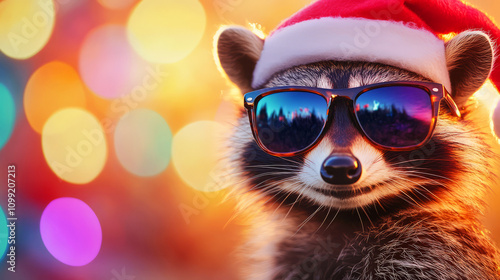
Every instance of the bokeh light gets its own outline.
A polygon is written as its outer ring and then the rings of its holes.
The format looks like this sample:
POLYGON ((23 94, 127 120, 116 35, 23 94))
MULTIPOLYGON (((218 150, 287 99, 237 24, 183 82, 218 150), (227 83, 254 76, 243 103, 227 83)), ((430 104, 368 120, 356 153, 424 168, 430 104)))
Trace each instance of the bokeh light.
POLYGON ((130 94, 135 86, 142 85, 144 79, 147 74, 147 63, 140 58, 133 50, 128 41, 125 27, 118 25, 106 25, 97 28, 90 32, 85 39, 80 53, 79 64, 80 73, 85 83, 93 92, 102 97, 110 99, 119 97, 130 94))
POLYGON ((84 202, 75 198, 65 197, 54 200, 48 204, 43 212, 40 222, 40 231, 42 240, 45 246, 54 258, 65 264, 72 266, 82 266, 87 264, 94 260, 100 251, 102 240, 102 232, 100 223, 98 218, 91 208, 84 202))
POLYGON ((128 24, 128 33, 130 41, 135 50, 144 58, 150 62, 161 63, 171 63, 179 61, 191 53, 200 41, 204 33, 206 22, 206 16, 203 6, 196 0, 185 0, 181 1, 173 0, 143 0, 136 6, 129 19, 128 24))
POLYGON ((7 227, 7 221, 5 215, 3 211, 0 206, 0 259, 1 261, 6 253, 6 250, 8 246, 8 239, 9 231, 7 227))
POLYGON ((30 125, 36 132, 41 133, 44 125, 47 120, 52 114, 61 109, 68 107, 78 107, 85 108, 86 104, 85 90, 84 86, 75 69, 69 65, 65 63, 57 61, 53 61, 46 64, 36 70, 30 78, 26 86, 24 96, 24 110, 28 121, 30 125))
POLYGON ((56 9, 58 15, 63 14, 70 12, 75 9, 84 8, 84 5, 88 5, 88 3, 94 0, 53 0, 55 1, 56 9))
POLYGON ((122 9, 126 8, 130 6, 138 0, 98 0, 99 3, 103 6, 110 9, 122 9))
POLYGON ((15 122, 16 110, 14 101, 8 89, 4 85, 0 83, 0 143, 0 150, 3 148, 10 138, 12 134, 15 122))
POLYGON ((218 191, 228 186, 227 184, 222 184, 217 180, 220 175, 220 172, 224 172, 225 167, 220 161, 223 138, 227 132, 220 123, 212 121, 199 121, 188 125, 181 129, 174 137, 172 151, 172 158, 173 164, 180 177, 190 186, 194 189, 207 192, 218 191))
POLYGON ((76 184, 85 184, 92 181, 99 175, 103 168, 107 158, 107 147, 106 140, 102 126, 96 118, 91 114, 84 110, 76 108, 68 108, 57 112, 49 118, 44 127, 42 133, 42 148, 46 161, 54 173, 60 178, 68 182, 76 184))
POLYGON ((47 43, 52 33, 55 22, 55 12, 53 0, 39 1, 41 0, 5 0, 0 2, 0 50, 10 57, 17 59, 26 59, 31 57, 40 51, 47 43))
POLYGON ((133 174, 140 176, 153 176, 162 172, 168 165, 171 155, 172 134, 166 121, 157 112, 147 109, 137 109, 129 112, 121 118, 116 127, 114 137, 114 142, 117 156, 123 167, 133 174))

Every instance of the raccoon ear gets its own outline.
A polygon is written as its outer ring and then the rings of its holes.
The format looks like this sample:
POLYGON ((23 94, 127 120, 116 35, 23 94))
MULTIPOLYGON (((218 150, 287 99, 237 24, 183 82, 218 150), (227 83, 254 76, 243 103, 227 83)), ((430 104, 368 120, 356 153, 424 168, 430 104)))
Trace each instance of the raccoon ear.
POLYGON ((249 30, 242 27, 230 27, 219 30, 219 35, 215 37, 216 43, 216 51, 222 68, 232 82, 238 86, 242 92, 252 91, 251 84, 256 63, 260 57, 265 41, 253 33, 249 30))
POLYGON ((492 70, 494 58, 494 49, 491 41, 488 35, 480 31, 466 31, 457 35, 446 43, 446 53, 447 65, 450 77, 452 88, 452 94, 453 98, 459 107, 462 107, 469 97, 473 95, 484 83, 492 70))

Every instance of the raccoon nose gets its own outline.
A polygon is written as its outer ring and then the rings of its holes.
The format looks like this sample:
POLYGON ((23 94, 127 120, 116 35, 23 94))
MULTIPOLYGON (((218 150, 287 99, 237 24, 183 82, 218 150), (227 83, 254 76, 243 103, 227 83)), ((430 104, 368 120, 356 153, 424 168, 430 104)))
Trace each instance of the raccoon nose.
POLYGON ((323 162, 321 170, 321 175, 324 181, 330 184, 343 185, 352 184, 358 181, 361 176, 362 170, 361 164, 359 160, 351 154, 341 153, 343 154, 332 154, 323 162))

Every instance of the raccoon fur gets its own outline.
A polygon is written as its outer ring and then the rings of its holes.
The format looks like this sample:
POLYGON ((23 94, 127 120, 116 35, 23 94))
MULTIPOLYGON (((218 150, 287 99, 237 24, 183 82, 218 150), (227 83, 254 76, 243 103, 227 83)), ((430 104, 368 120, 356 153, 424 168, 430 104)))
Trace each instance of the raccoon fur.
MULTIPOLYGON (((485 82, 491 70, 494 54, 489 37, 480 31, 467 31, 452 38, 446 45, 446 57, 453 89, 452 95, 462 112, 462 118, 455 117, 446 106, 442 106, 432 139, 418 150, 399 152, 378 149, 364 139, 349 116, 347 101, 340 99, 333 99, 334 114, 331 126, 318 145, 310 151, 293 157, 278 157, 267 154, 254 141, 246 112, 242 110, 238 123, 229 139, 228 164, 235 168, 232 174, 240 203, 240 210, 248 214, 249 223, 248 242, 239 250, 243 266, 242 279, 276 280, 321 279, 401 280, 406 279, 500 279, 499 254, 479 219, 483 215, 485 207, 482 198, 495 181, 496 163, 495 153, 491 151, 491 134, 488 125, 472 96, 485 82), (351 153, 360 160, 363 170, 361 179, 346 189, 324 182, 319 173, 323 161, 331 154, 339 151, 351 153)), ((276 73, 263 87, 300 86, 337 89, 348 88, 389 81, 430 81, 418 74, 387 65, 358 61, 324 61, 295 67, 276 73)), ((228 78, 240 88, 243 93, 254 90, 251 86, 252 73, 263 46, 263 40, 244 28, 233 27, 224 29, 216 39, 217 52, 220 63, 228 78)))

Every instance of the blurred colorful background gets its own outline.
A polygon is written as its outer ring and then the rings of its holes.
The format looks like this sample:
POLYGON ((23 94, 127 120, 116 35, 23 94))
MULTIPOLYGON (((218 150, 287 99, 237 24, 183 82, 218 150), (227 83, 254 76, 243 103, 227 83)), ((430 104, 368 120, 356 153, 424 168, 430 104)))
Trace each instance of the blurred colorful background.
MULTIPOLYGON (((236 279, 237 264, 230 254, 240 242, 243 229, 238 222, 228 222, 234 214, 234 200, 224 200, 228 184, 220 183, 224 167, 217 163, 221 135, 227 134, 239 105, 235 90, 218 71, 213 55, 213 37, 221 25, 234 24, 257 27, 268 33, 281 21, 311 1, 300 0, 0 0, 0 279, 111 279, 122 280, 145 279, 236 279), (15 273, 9 262, 15 256, 15 273)), ((495 186, 489 200, 490 207, 485 221, 496 241, 500 245, 500 189, 495 186)), ((468 1, 487 12, 492 18, 500 20, 500 3, 496 0, 468 1)), ((498 97, 488 95, 482 99, 495 106, 498 102, 498 97)))

